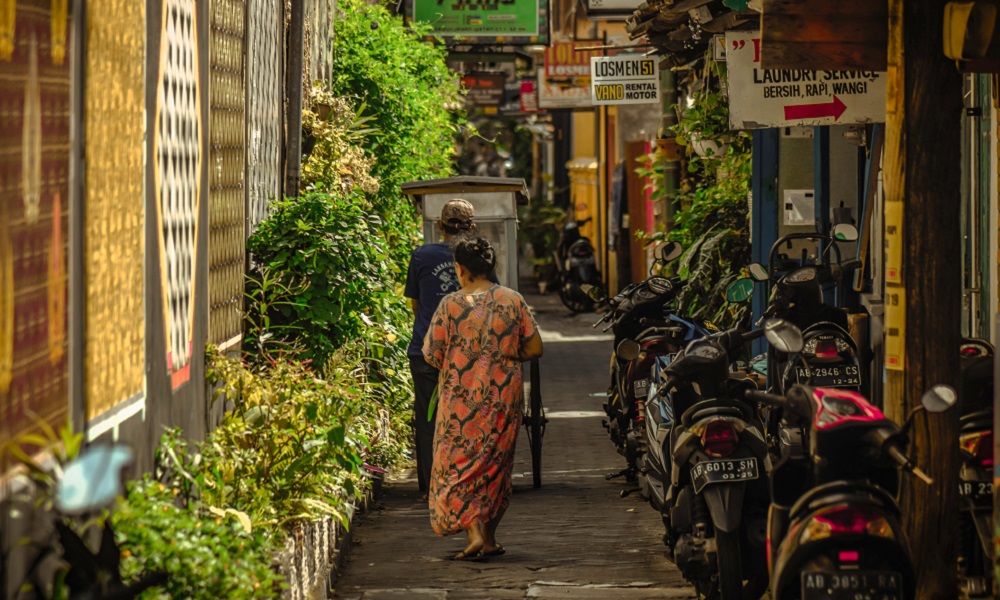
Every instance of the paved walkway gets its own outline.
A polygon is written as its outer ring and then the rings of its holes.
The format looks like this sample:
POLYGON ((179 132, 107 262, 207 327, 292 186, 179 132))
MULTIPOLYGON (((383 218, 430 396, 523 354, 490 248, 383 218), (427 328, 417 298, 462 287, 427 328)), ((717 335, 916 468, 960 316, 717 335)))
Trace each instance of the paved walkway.
POLYGON ((496 537, 507 549, 506 555, 478 563, 447 560, 465 546, 464 535, 439 538, 430 529, 427 507, 419 501, 415 479, 409 470, 389 480, 376 509, 356 520, 353 545, 335 588, 337 597, 346 600, 390 600, 583 599, 636 600, 695 597, 676 568, 663 557, 662 525, 657 514, 636 493, 623 499, 618 495, 626 484, 620 479, 605 481, 605 475, 624 465, 601 425, 601 394, 606 388, 611 335, 590 328, 594 315, 570 317, 554 295, 526 297, 535 310, 545 341, 545 356, 541 359, 543 400, 550 420, 544 440, 542 488, 531 488, 530 451, 522 428, 514 474, 515 494, 496 537))

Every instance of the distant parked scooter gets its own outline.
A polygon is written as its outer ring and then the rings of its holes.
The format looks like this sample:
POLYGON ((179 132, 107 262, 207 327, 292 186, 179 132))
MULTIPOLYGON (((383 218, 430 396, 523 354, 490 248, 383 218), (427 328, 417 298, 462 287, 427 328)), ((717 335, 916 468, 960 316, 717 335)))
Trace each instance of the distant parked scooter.
POLYGON ((565 223, 555 254, 555 263, 557 267, 558 285, 558 292, 560 299, 569 310, 576 313, 593 311, 595 301, 587 294, 585 286, 601 286, 601 276, 597 266, 595 251, 591 241, 580 233, 580 228, 592 219, 588 218, 583 220, 572 220, 565 223))

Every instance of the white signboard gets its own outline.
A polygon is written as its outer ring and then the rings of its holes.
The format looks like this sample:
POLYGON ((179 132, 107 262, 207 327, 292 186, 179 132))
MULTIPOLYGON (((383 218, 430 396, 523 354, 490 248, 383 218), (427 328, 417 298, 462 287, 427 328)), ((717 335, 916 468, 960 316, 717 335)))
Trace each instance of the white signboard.
POLYGON ((555 83, 547 79, 543 69, 539 69, 538 74, 537 100, 539 109, 592 108, 590 87, 585 84, 579 85, 569 82, 555 83))
POLYGON ((586 6, 589 13, 610 13, 619 14, 625 16, 631 15, 639 6, 643 0, 587 0, 586 6))
POLYGON ((594 105, 657 103, 660 97, 658 59, 636 55, 620 55, 613 57, 591 57, 591 96, 594 105))
POLYGON ((733 129, 752 129, 776 127, 871 123, 884 122, 886 117, 886 72, 868 71, 822 71, 779 69, 771 70, 760 69, 760 31, 741 32, 726 32, 726 48, 730 105, 730 124, 733 129))

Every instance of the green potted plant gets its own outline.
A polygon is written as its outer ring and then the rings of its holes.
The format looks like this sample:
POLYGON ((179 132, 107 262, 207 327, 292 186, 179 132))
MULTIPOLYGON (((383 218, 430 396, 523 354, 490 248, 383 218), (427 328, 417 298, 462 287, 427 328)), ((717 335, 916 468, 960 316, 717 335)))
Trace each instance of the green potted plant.
POLYGON ((554 283, 556 275, 556 266, 554 262, 554 253, 559 240, 560 228, 566 216, 565 210, 538 198, 531 198, 527 206, 522 208, 520 216, 522 234, 533 250, 533 260, 534 274, 540 293, 547 293, 549 287, 554 283))

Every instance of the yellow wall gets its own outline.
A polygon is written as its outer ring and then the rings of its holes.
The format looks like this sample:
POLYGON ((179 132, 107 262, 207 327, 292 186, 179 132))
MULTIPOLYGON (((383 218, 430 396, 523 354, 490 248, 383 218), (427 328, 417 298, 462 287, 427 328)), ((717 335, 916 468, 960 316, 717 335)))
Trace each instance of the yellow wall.
POLYGON ((573 158, 596 157, 595 142, 595 120, 593 111, 575 111, 572 113, 573 141, 573 158))
POLYGON ((126 0, 90 0, 87 4, 87 75, 84 93, 86 137, 86 232, 85 255, 88 259, 86 283, 86 336, 85 340, 87 417, 93 418, 143 390, 144 338, 143 267, 144 216, 143 193, 144 81, 142 60, 146 20, 145 3, 126 0))

